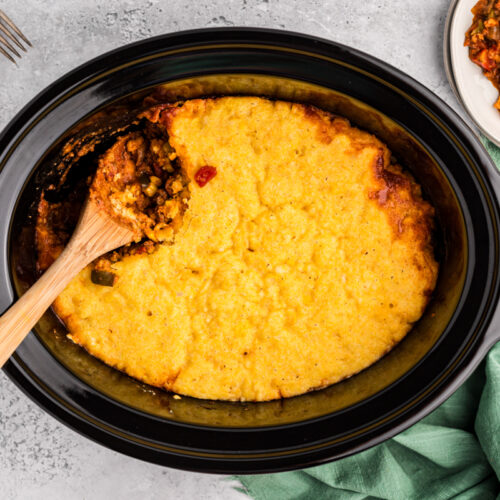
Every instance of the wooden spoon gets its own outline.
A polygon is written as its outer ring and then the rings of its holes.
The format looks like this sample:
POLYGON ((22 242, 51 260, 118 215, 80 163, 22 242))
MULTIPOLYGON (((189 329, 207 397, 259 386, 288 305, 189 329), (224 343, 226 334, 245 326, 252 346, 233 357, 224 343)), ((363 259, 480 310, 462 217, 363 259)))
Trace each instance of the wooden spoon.
POLYGON ((101 209, 97 208, 97 203, 88 198, 84 206, 77 226, 70 240, 64 250, 58 258, 29 290, 0 317, 0 368, 4 364, 48 308, 74 277, 88 264, 105 253, 132 242, 135 238, 136 233, 115 221, 101 209))

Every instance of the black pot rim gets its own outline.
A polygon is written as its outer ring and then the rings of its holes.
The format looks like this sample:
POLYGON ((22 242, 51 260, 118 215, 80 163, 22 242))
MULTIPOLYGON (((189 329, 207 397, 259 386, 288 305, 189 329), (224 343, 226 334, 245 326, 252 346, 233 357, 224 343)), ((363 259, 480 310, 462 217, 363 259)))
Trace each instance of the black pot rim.
MULTIPOLYGON (((219 473, 243 473, 274 472, 316 465, 356 453, 382 442, 412 425, 447 399, 466 379, 478 365, 494 342, 499 340, 500 314, 494 311, 499 295, 499 284, 497 278, 491 291, 491 300, 482 333, 460 362, 460 368, 452 370, 439 384, 435 385, 431 395, 421 395, 421 401, 384 424, 377 423, 375 432, 367 432, 363 439, 355 439, 342 450, 332 451, 332 446, 316 443, 285 453, 245 459, 242 455, 228 456, 222 453, 211 456, 200 452, 177 449, 162 451, 153 443, 111 427, 96 419, 92 419, 78 408, 70 406, 62 400, 34 374, 17 354, 3 367, 8 376, 32 399, 49 413, 78 432, 113 449, 141 459, 183 469, 219 473)), ((468 153, 473 154, 485 177, 486 189, 491 196, 498 223, 498 194, 500 190, 500 176, 491 160, 476 136, 463 120, 440 99, 415 80, 384 62, 354 49, 327 40, 291 32, 259 28, 214 28, 186 31, 163 35, 121 47, 81 65, 45 89, 18 113, 0 135, 0 167, 7 159, 2 157, 2 151, 10 151, 13 144, 17 147, 30 127, 78 85, 98 78, 108 71, 116 71, 128 63, 135 64, 140 54, 147 54, 146 58, 153 59, 170 47, 189 50, 208 44, 217 46, 227 44, 244 47, 257 46, 291 50, 327 60, 330 52, 350 57, 367 72, 389 82, 397 92, 405 94, 411 100, 415 95, 439 121, 450 123, 461 148, 466 143, 468 153)), ((8 267, 7 262, 0 262, 0 266, 8 267)), ((251 434, 255 429, 246 429, 251 434)))

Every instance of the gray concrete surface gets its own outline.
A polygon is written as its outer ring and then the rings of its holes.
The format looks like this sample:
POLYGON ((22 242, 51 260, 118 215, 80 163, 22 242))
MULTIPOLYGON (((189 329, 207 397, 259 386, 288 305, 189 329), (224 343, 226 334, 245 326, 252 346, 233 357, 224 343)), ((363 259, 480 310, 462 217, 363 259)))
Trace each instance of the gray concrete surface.
MULTIPOLYGON (((457 104, 448 85, 442 63, 442 43, 444 22, 449 0, 366 0, 359 2, 348 0, 149 0, 120 1, 116 0, 4 0, 0 5, 22 28, 34 45, 17 67, 0 57, 0 128, 4 127, 17 111, 42 89, 69 70, 103 52, 133 41, 163 33, 186 29, 216 26, 255 26, 288 29, 339 41, 370 53, 405 71, 435 92, 456 109, 457 104)), ((222 477, 189 473, 153 466, 108 450, 74 433, 43 412, 18 390, 4 375, 0 373, 0 499, 107 499, 112 498, 171 499, 237 499, 246 497, 232 488, 233 484, 222 477)))

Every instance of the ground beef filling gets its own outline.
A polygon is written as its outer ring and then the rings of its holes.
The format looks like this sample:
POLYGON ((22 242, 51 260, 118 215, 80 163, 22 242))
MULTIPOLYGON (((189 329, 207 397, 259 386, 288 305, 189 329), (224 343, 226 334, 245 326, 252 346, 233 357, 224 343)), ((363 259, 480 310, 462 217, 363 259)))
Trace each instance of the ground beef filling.
POLYGON ((102 210, 129 227, 136 233, 135 242, 103 256, 93 263, 92 282, 104 286, 113 286, 116 279, 112 266, 126 255, 152 253, 158 244, 172 244, 176 232, 182 223, 182 218, 187 206, 189 195, 186 179, 176 162, 176 154, 169 144, 164 132, 148 124, 143 131, 130 133, 119 138, 99 159, 96 172, 87 182, 90 186, 81 185, 63 202, 48 202, 43 193, 39 206, 36 233, 36 243, 39 256, 38 267, 41 272, 48 268, 63 250, 75 226, 84 198, 82 191, 88 191, 90 197, 102 210))

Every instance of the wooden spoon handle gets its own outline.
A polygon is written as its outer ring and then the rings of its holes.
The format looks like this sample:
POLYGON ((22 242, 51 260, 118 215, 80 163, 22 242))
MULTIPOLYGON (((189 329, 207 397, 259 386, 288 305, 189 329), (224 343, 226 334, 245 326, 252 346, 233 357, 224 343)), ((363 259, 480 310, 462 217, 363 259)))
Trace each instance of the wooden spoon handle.
POLYGON ((84 255, 75 250, 75 246, 69 244, 53 264, 27 292, 0 317, 0 368, 4 364, 40 318, 66 286, 88 262, 84 255))

